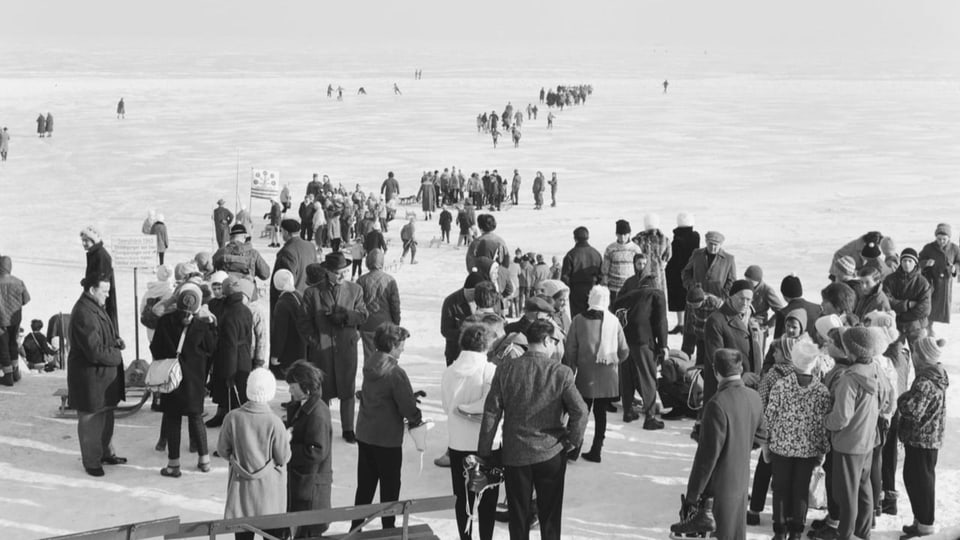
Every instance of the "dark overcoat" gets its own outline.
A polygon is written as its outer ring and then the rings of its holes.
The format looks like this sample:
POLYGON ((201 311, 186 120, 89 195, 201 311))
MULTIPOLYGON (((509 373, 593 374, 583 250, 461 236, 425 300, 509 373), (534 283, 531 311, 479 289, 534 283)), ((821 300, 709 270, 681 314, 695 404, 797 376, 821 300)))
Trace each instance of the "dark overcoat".
POLYGON ((289 270, 293 274, 295 289, 302 294, 306 289, 306 267, 310 264, 318 262, 317 257, 317 250, 314 243, 297 237, 293 237, 285 243, 277 253, 275 262, 270 280, 270 312, 273 313, 281 292, 273 286, 273 277, 279 269, 289 270))
POLYGON ((98 275, 109 275, 110 288, 110 292, 106 300, 105 309, 108 315, 113 322, 115 329, 118 329, 117 301, 116 282, 113 269, 111 256, 104 246, 102 242, 98 242, 86 252, 86 259, 87 263, 85 276, 98 275))
POLYGON ((302 295, 296 291, 286 291, 281 293, 272 313, 270 338, 271 342, 271 358, 277 358, 282 370, 287 368, 298 360, 306 358, 306 344, 297 327, 297 321, 303 317, 303 304, 302 295))
MULTIPOLYGON (((309 396, 306 401, 291 406, 287 413, 291 419, 288 423, 291 431, 291 458, 288 464, 288 485, 287 508, 288 512, 331 508, 332 466, 332 428, 330 410, 322 400, 320 394, 309 396)), ((297 537, 310 537, 319 536, 328 529, 327 524, 298 528, 297 537)))
POLYGON ((725 302, 720 308, 708 317, 704 327, 704 345, 706 354, 703 371, 704 381, 704 400, 708 399, 716 391, 717 381, 713 365, 714 354, 718 349, 725 348, 738 350, 742 354, 743 373, 753 373, 759 376, 762 370, 763 352, 759 328, 751 317, 745 322, 729 303, 725 302))
POLYGON ((672 256, 667 263, 665 270, 667 285, 667 294, 670 311, 683 311, 686 307, 686 296, 687 292, 683 282, 682 272, 694 251, 700 247, 700 234, 691 227, 678 227, 673 230, 673 237, 671 245, 672 256))
POLYGON ((68 358, 68 400, 70 407, 80 412, 91 413, 107 407, 112 407, 125 399, 124 367, 120 350, 117 346, 117 333, 114 325, 104 308, 98 305, 94 298, 84 292, 77 301, 70 315, 69 332, 71 346, 68 358))
POLYGON ((721 249, 715 257, 712 263, 708 263, 706 248, 700 248, 695 250, 682 272, 682 282, 687 291, 699 284, 705 292, 725 299, 733 283, 737 278, 735 261, 734 256, 721 249))
POLYGON ((932 242, 924 246, 919 254, 920 266, 923 276, 928 280, 932 287, 931 308, 928 318, 930 322, 950 323, 950 309, 952 297, 952 284, 957 272, 957 265, 960 265, 960 247, 950 241, 944 249, 936 242, 932 242), (925 266, 928 260, 933 262, 932 266, 925 266))
POLYGON ((575 316, 587 309, 587 302, 590 289, 599 282, 602 276, 602 255, 586 241, 577 241, 575 246, 565 255, 562 263, 561 280, 570 287, 569 301, 571 317, 575 316))
MULTIPOLYGON (((179 359, 183 379, 177 389, 170 393, 164 394, 160 402, 163 411, 182 415, 203 413, 203 403, 206 393, 205 385, 209 364, 217 346, 217 331, 212 322, 195 317, 187 328, 179 359)), ((154 360, 158 360, 176 357, 177 350, 184 327, 184 312, 176 311, 160 317, 154 336, 150 344, 150 350, 154 360)))
MULTIPOLYGON (((210 377, 212 398, 217 404, 226 405, 228 401, 229 382, 239 374, 245 378, 252 370, 253 315, 250 310, 243 302, 243 293, 234 293, 223 299, 218 317, 219 333, 210 377)), ((245 400, 245 396, 239 396, 240 401, 245 400)))

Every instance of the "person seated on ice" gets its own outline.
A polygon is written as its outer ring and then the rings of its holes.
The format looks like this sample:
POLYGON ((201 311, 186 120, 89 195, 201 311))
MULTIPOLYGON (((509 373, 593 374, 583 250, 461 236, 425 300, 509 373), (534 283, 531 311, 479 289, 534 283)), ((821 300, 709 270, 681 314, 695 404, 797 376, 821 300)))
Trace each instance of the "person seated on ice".
POLYGON ((57 352, 56 347, 49 343, 44 335, 41 331, 43 327, 43 322, 37 318, 31 321, 31 331, 23 340, 22 346, 27 364, 30 369, 40 371, 52 371, 58 367, 58 361, 55 356, 57 352), (48 362, 47 357, 51 357, 48 362))

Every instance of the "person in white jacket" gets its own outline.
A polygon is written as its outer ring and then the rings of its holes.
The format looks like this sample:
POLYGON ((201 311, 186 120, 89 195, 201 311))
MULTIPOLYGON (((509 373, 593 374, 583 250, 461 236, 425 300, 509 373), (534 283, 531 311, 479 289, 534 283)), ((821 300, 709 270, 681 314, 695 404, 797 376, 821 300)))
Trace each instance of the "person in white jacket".
MULTIPOLYGON (((441 384, 442 405, 448 419, 449 451, 451 478, 456 502, 455 511, 461 540, 472 539, 471 510, 475 502, 475 494, 467 491, 464 476, 464 457, 477 453, 483 405, 497 366, 488 361, 487 351, 494 337, 492 331, 485 324, 468 324, 462 328, 459 341, 461 352, 457 359, 444 371, 441 384)), ((499 496, 499 487, 493 487, 484 491, 477 505, 477 519, 479 523, 479 536, 481 540, 493 539, 497 501, 499 496)))

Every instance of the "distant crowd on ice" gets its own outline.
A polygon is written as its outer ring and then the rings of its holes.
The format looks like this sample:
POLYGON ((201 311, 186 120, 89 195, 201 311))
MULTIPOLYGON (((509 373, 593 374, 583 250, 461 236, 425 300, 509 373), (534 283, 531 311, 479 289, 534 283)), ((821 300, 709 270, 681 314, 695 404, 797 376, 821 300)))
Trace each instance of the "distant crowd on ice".
MULTIPOLYGON (((944 429, 946 376, 939 362, 945 344, 933 336, 933 323, 949 323, 953 281, 960 266, 960 253, 948 224, 939 224, 929 245, 896 251, 891 237, 872 231, 837 250, 819 303, 806 301, 800 277, 787 275, 776 290, 754 263, 741 276, 720 232, 707 231, 703 248, 691 214, 680 214, 671 239, 652 213, 636 235, 627 220, 616 221, 612 242, 600 253, 585 226, 573 229, 574 248, 549 267, 541 254, 509 249, 488 209, 502 203, 504 181, 492 176, 482 192, 454 170, 424 175, 417 195, 428 220, 438 203, 463 204, 460 217, 478 211, 465 236, 464 283, 438 305, 446 368, 437 372, 448 431, 448 451, 435 462, 450 467, 461 538, 471 538, 473 504, 481 538, 491 538, 497 513, 506 515, 512 538, 525 538, 537 515, 543 538, 559 538, 565 469, 573 461, 601 462, 608 411, 619 408, 624 424, 642 419, 643 430, 663 429, 663 419, 698 418, 692 435, 699 442, 675 535, 715 532, 721 538, 744 538, 746 523, 757 524, 773 483, 773 529, 777 538, 799 538, 805 527, 811 485, 824 487, 828 515, 812 524, 814 538, 867 538, 876 512, 897 513, 897 441, 904 446, 903 477, 915 519, 904 532, 915 537, 933 531, 935 467, 944 429), (588 451, 580 452, 590 410, 596 424, 588 451), (750 452, 762 448, 750 489, 750 452), (680 350, 668 346, 668 333, 683 335, 680 350), (508 502, 498 510, 500 479, 508 502), (669 330, 668 311, 675 312, 677 325, 669 330)), ((153 361, 175 358, 182 377, 155 402, 163 414, 157 449, 168 453, 164 477, 181 476, 181 421, 184 416, 199 471, 209 471, 212 454, 230 464, 226 518, 329 507, 333 469, 330 400, 339 399, 342 440, 357 445, 357 504, 370 503, 379 485, 382 501, 399 499, 403 434, 409 430, 420 450, 430 425, 400 361, 409 332, 401 327, 401 291, 383 264, 392 202, 401 194, 391 173, 377 195, 350 195, 315 177, 308 186, 297 219, 283 218, 292 205, 289 194, 273 202, 268 218, 279 226, 270 242, 279 247, 272 268, 253 245, 249 215, 232 215, 221 200, 213 215, 219 249, 171 267, 161 263, 140 308, 139 321, 149 329, 153 361), (278 378, 290 384, 285 421, 271 411, 278 378), (215 453, 207 446, 207 428, 220 428, 215 453), (259 302, 257 279, 269 283, 269 302, 259 302), (218 411, 204 423, 204 402, 209 394, 218 411), (354 380, 362 367, 359 393, 354 380)), ((57 320, 65 332, 70 407, 77 411, 82 463, 88 475, 103 476, 103 465, 125 464, 113 445, 114 411, 129 384, 142 384, 153 368, 141 360, 124 369, 112 261, 99 230, 87 226, 79 234, 87 259, 80 297, 69 316, 57 320)), ((29 294, 6 256, 0 258, 0 384, 16 384, 19 347, 32 367, 45 367, 56 352, 37 327, 25 340, 16 338, 29 294)), ((157 236, 159 260, 167 243, 163 216, 151 213, 142 231, 157 236)), ((415 213, 399 235, 409 249, 415 213)), ((295 532, 299 537, 322 532, 321 526, 295 532)))
MULTIPOLYGON (((492 138, 495 149, 501 135, 500 127, 505 132, 509 132, 515 148, 519 146, 522 134, 521 129, 524 122, 524 113, 521 109, 515 111, 512 102, 508 102, 501 114, 497 114, 496 109, 478 114, 476 120, 477 133, 489 133, 492 138)), ((592 85, 583 85, 569 86, 557 85, 556 90, 541 88, 539 95, 539 105, 545 105, 551 109, 555 106, 561 110, 566 106, 585 104, 588 95, 592 95, 593 89, 592 85)), ((536 120, 539 110, 538 104, 528 103, 526 110, 526 120, 536 120)), ((547 128, 552 130, 556 116, 553 111, 549 109, 547 119, 547 128)))

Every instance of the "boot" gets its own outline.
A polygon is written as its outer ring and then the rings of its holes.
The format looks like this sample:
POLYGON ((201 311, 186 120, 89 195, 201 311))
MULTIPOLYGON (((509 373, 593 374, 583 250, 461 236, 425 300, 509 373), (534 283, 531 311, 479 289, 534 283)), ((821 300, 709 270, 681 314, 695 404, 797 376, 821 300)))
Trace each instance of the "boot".
POLYGON ((595 436, 590 451, 586 453, 582 454, 582 458, 587 461, 597 463, 601 463, 601 453, 604 437, 603 435, 595 436))
POLYGON ((0 385, 7 386, 14 386, 14 381, 12 372, 5 372, 0 380, 0 385))
POLYGON ((220 427, 226 414, 226 408, 222 407, 218 407, 216 414, 209 420, 204 424, 208 428, 213 428, 220 427))
POLYGON ((898 496, 898 491, 884 491, 884 496, 881 502, 881 507, 882 513, 896 516, 898 512, 897 502, 898 496))
POLYGON ((935 527, 932 525, 924 525, 915 521, 913 524, 903 526, 902 529, 904 535, 901 536, 901 540, 931 535, 935 533, 935 527))
POLYGON ((671 537, 675 538, 696 537, 705 537, 714 532, 716 527, 712 510, 713 498, 702 499, 698 504, 687 500, 683 495, 682 497, 681 521, 670 526, 671 533, 671 537))

